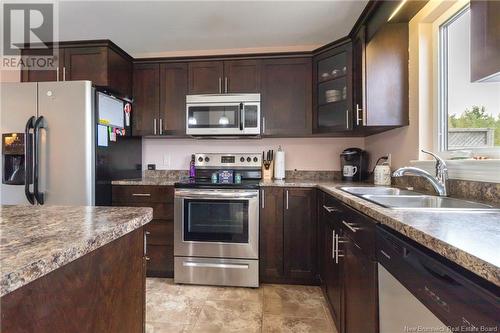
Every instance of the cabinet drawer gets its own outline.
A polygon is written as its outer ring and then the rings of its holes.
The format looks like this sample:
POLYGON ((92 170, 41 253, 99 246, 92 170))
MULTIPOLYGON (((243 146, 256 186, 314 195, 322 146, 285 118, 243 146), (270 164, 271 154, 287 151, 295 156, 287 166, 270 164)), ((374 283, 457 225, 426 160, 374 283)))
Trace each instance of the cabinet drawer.
POLYGON ((153 220, 145 226, 145 230, 150 233, 147 236, 147 244, 152 245, 168 245, 172 246, 174 241, 173 231, 174 232, 173 220, 153 220))
POLYGON ((375 234, 376 222, 350 208, 346 207, 345 212, 342 217, 341 221, 344 234, 350 238, 367 254, 372 258, 375 256, 375 234))
POLYGON ((147 263, 147 277, 173 277, 174 257, 173 246, 155 245, 147 245, 147 256, 149 259, 147 263))
POLYGON ((143 203, 117 202, 113 202, 113 206, 138 207, 149 207, 153 208, 153 219, 173 220, 174 216, 174 208, 173 204, 155 203, 143 203))
POLYGON ((154 186, 132 185, 117 185, 112 187, 112 196, 113 202, 130 203, 149 203, 153 202, 160 203, 173 203, 174 195, 174 188, 171 186, 154 186))

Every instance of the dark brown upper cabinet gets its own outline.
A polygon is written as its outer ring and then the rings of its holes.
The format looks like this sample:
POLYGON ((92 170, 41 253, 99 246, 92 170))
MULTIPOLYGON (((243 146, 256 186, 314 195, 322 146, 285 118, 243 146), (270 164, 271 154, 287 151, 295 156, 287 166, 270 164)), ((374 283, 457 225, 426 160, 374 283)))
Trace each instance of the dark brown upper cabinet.
POLYGON ((377 132, 409 124, 408 103, 409 105, 408 66, 409 55, 408 50, 408 23, 384 23, 368 41, 365 29, 360 30, 354 41, 354 124, 357 130, 369 132, 377 132))
POLYGON ((316 55, 313 59, 313 133, 324 133, 348 131, 352 130, 353 119, 352 96, 352 47, 350 42, 344 42, 339 45, 333 46, 326 50, 316 55))
POLYGON ((261 61, 256 59, 252 59, 250 60, 234 60, 224 61, 224 87, 226 93, 260 93, 260 65, 261 61))
POLYGON ((190 62, 188 66, 189 78, 189 94, 212 94, 223 93, 224 65, 222 61, 201 61, 199 62, 190 62))
POLYGON ((260 92, 260 60, 254 59, 248 60, 209 61, 191 62, 189 65, 189 94, 208 94, 213 93, 217 94, 228 93, 256 93, 260 92))
POLYGON ((160 96, 160 65, 157 63, 147 63, 143 64, 134 64, 133 75, 133 93, 134 99, 132 113, 132 134, 138 136, 155 135, 159 134, 159 128, 160 96))
POLYGON ((188 67, 187 63, 166 63, 160 65, 160 93, 159 126, 159 134, 166 135, 181 136, 185 136, 186 130, 185 124, 186 118, 186 97, 188 90, 188 67))
POLYGON ((470 32, 471 46, 470 50, 471 60, 471 82, 478 81, 500 82, 500 20, 499 16, 500 10, 500 1, 487 1, 471 0, 470 4, 471 18, 471 28, 470 32))
MULTIPOLYGON (((132 58, 110 41, 102 41, 63 42, 59 43, 58 52, 58 69, 52 71, 22 70, 21 81, 26 82, 54 81, 85 80, 90 80, 93 84, 97 86, 126 97, 131 97, 132 93, 132 58)), ((22 56, 40 53, 30 49, 25 49, 21 51, 22 56)), ((52 54, 52 49, 48 49, 48 54, 52 54)))
POLYGON ((288 58, 266 59, 262 61, 261 87, 261 101, 262 131, 263 135, 269 135, 286 137, 289 136, 306 136, 312 134, 312 65, 310 57, 301 57, 299 58, 288 58))

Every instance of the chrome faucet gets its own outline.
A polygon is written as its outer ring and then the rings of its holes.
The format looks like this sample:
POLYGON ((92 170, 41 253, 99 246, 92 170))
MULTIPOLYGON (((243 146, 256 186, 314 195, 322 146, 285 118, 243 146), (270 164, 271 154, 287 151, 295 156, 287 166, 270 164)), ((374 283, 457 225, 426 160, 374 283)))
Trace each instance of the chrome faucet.
POLYGON ((436 159, 436 175, 435 177, 426 171, 422 169, 414 167, 403 167, 398 169, 393 173, 393 177, 400 177, 408 174, 411 175, 420 176, 428 180, 439 195, 440 196, 448 196, 447 186, 448 176, 448 169, 445 161, 435 154, 429 151, 421 150, 424 153, 428 154, 432 156, 436 159))

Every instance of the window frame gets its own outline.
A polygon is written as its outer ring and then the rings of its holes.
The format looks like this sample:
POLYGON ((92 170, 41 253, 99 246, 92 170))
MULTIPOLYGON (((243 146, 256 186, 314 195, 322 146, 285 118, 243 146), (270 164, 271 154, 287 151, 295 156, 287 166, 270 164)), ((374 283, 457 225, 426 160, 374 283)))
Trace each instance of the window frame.
POLYGON ((468 12, 470 11, 470 2, 449 14, 442 22, 437 25, 437 70, 437 92, 437 115, 436 119, 437 123, 435 129, 437 130, 436 137, 436 149, 442 156, 446 158, 450 157, 453 152, 464 150, 471 151, 473 155, 480 155, 495 159, 500 159, 500 147, 470 147, 454 148, 450 149, 448 146, 448 70, 448 48, 443 46, 448 43, 448 27, 468 12))

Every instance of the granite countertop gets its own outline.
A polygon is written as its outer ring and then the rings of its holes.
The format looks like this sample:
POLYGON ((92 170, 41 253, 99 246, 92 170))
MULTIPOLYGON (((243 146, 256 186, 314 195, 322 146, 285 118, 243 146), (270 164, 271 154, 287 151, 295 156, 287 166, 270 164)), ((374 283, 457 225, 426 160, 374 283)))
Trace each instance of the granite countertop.
MULTIPOLYGON (((322 190, 348 205, 424 246, 500 287, 500 254, 498 256, 500 240, 500 212, 472 212, 397 210, 386 208, 340 190, 338 187, 353 184, 360 186, 369 184, 336 181, 320 180, 287 179, 283 180, 260 181, 260 187, 313 187, 322 190)), ((146 178, 143 180, 115 181, 113 184, 130 185, 173 185, 178 179, 152 178, 146 178)))
POLYGON ((0 206, 0 275, 1 296, 13 291, 43 276, 128 233, 141 227, 152 219, 152 208, 102 207, 39 206, 0 206))
MULTIPOLYGON (((500 287, 500 212, 472 212, 397 210, 386 208, 340 190, 339 186, 345 186, 346 182, 287 180, 282 181, 263 181, 260 186, 307 187, 316 187, 333 196, 342 202, 415 241, 420 244, 480 276, 500 287)), ((357 183, 357 187, 364 184, 357 183)))

